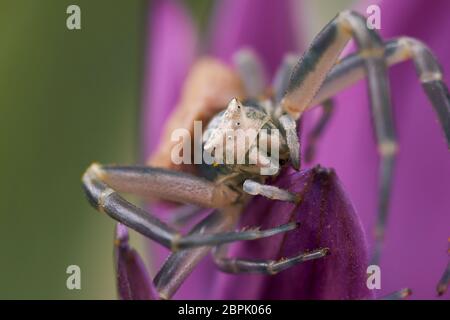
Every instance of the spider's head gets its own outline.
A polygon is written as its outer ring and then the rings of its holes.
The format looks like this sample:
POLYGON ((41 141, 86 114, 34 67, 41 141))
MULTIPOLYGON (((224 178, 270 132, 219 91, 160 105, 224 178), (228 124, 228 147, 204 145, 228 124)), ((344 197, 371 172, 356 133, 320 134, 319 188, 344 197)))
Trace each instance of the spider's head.
POLYGON ((218 150, 225 146, 225 141, 233 139, 235 134, 235 130, 245 127, 246 117, 242 103, 237 99, 237 98, 233 98, 229 103, 225 111, 221 117, 212 120, 209 126, 212 131, 204 136, 204 149, 207 151, 218 150))
POLYGON ((227 119, 237 119, 241 114, 242 104, 237 98, 233 98, 228 104, 225 114, 227 119))
MULTIPOLYGON (((244 106, 238 99, 234 98, 229 103, 225 110, 212 119, 203 137, 204 146, 204 150, 215 159, 214 164, 226 162, 227 165, 236 164, 242 167, 241 165, 252 167, 263 167, 264 165, 258 158, 258 136, 263 125, 268 122, 266 113, 250 106, 244 106), (252 154, 248 153, 251 148, 255 150, 252 154)), ((267 138, 267 135, 261 135, 262 139, 267 138)), ((267 146, 267 143, 262 146, 267 146)))
MULTIPOLYGON (((245 113, 245 107, 237 98, 233 98, 229 103, 225 111, 222 116, 212 120, 209 126, 212 130, 204 135, 204 149, 212 154, 218 151, 223 152, 230 147, 226 142, 235 139, 239 129, 245 129, 248 123, 249 122, 245 113)), ((246 147, 244 146, 239 146, 235 145, 233 148, 246 147)))
POLYGON ((221 125, 223 127, 227 129, 236 129, 240 128, 246 117, 244 112, 242 103, 236 98, 233 98, 229 103, 224 114, 224 120, 221 125))

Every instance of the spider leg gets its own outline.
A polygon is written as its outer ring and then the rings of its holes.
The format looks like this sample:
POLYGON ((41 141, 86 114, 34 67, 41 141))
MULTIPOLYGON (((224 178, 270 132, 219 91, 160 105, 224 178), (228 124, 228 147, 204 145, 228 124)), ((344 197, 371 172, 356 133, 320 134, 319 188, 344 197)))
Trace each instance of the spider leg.
MULTIPOLYGON (((213 246, 219 244, 243 240, 252 240, 266 237, 296 229, 296 223, 291 223, 265 230, 252 230, 231 232, 216 234, 193 234, 184 236, 176 230, 142 209, 133 205, 116 192, 113 188, 121 192, 131 192, 139 195, 155 195, 154 189, 166 190, 165 199, 178 192, 179 196, 175 200, 188 200, 183 197, 183 191, 177 187, 190 188, 186 191, 193 193, 193 186, 197 191, 209 187, 215 189, 216 185, 211 185, 199 178, 185 174, 180 175, 181 180, 173 178, 181 173, 147 167, 130 167, 100 166, 94 163, 83 176, 83 185, 88 198, 91 204, 100 211, 107 213, 109 216, 149 238, 174 251, 202 246, 213 246)), ((205 200, 211 195, 207 193, 203 193, 205 200)), ((213 197, 210 197, 211 204, 215 203, 213 197)), ((227 204, 231 206, 232 200, 227 204)))
MULTIPOLYGON (((170 299, 175 293, 184 281, 192 272, 196 266, 210 251, 212 247, 201 247, 188 250, 182 250, 171 254, 157 274, 154 280, 155 286, 163 299, 170 299)), ((240 207, 231 207, 229 208, 215 211, 210 214, 200 222, 191 230, 189 234, 219 233, 228 231, 234 228, 238 220, 240 207)))
MULTIPOLYGON (((445 135, 448 147, 450 148, 450 97, 448 88, 442 79, 442 73, 441 68, 437 60, 429 48, 419 40, 407 37, 389 40, 385 44, 384 58, 389 66, 411 59, 414 61, 416 71, 423 88, 429 99, 436 113, 445 135)), ((361 79, 369 72, 365 65, 365 57, 364 52, 358 52, 346 57, 335 66, 328 75, 320 90, 311 104, 312 106, 330 97, 339 91, 361 79)), ((378 219, 376 230, 376 237, 378 238, 375 248, 375 254, 373 259, 375 262, 378 258, 387 217, 387 211, 383 214, 383 210, 387 210, 387 199, 389 191, 381 187, 380 206, 380 213, 378 219)), ((386 168, 384 173, 382 173, 382 179, 386 179, 392 169, 386 168)), ((385 159, 386 167, 393 166, 393 159, 385 159)))
MULTIPOLYGON (((278 107, 274 109, 274 117, 279 119, 280 124, 285 132, 285 134, 289 151, 291 163, 294 169, 299 170, 301 164, 300 145, 300 141, 298 137, 296 121, 288 114, 282 116, 282 109, 278 107)), ((275 104, 278 106, 286 91, 289 84, 289 77, 298 60, 298 57, 292 54, 287 54, 284 58, 275 75, 273 83, 275 98, 275 104)))
POLYGON ((182 203, 191 204, 203 207, 218 208, 227 206, 238 201, 239 195, 223 184, 217 184, 203 178, 195 176, 191 174, 167 169, 144 166, 129 166, 101 165, 93 163, 86 172, 85 177, 94 179, 104 183, 114 190, 121 192, 133 194, 144 197, 151 198, 155 197, 166 200, 182 203))
MULTIPOLYGON (((286 132, 287 142, 291 157, 291 162, 294 168, 298 170, 301 164, 300 145, 300 141, 298 137, 296 122, 289 114, 281 115, 282 111, 282 108, 276 108, 276 116, 280 119, 280 123, 286 132)), ((297 56, 290 54, 286 55, 276 73, 273 85, 275 93, 275 101, 278 106, 280 101, 281 101, 287 90, 289 85, 290 76, 298 60, 297 56)), ((331 115, 333 106, 330 98, 323 103, 323 113, 319 121, 313 130, 308 139, 309 144, 306 149, 305 159, 308 163, 311 161, 313 156, 316 142, 322 133, 331 115)))
MULTIPOLYGON (((450 97, 448 88, 442 80, 442 74, 440 66, 431 51, 421 42, 413 38, 403 37, 385 42, 384 56, 386 63, 390 66, 410 59, 414 61, 417 73, 424 90, 433 106, 445 135, 449 148, 450 146, 450 97)), ((329 98, 341 90, 368 75, 369 79, 369 87, 372 91, 370 84, 370 70, 367 65, 368 51, 363 49, 358 52, 348 56, 334 66, 326 78, 320 90, 309 106, 313 106, 329 98)), ((388 199, 390 190, 390 181, 394 163, 395 144, 387 138, 384 143, 384 148, 379 141, 381 153, 387 153, 382 159, 380 181, 380 190, 379 211, 376 228, 376 241, 373 262, 377 261, 379 257, 387 216, 388 199)), ((380 122, 379 117, 375 116, 375 124, 380 122)), ((374 94, 372 93, 372 102, 374 94)))
MULTIPOLYGON (((417 74, 424 90, 433 106, 445 135, 449 148, 450 146, 450 97, 448 88, 442 80, 442 73, 440 65, 429 48, 424 44, 418 40, 406 37, 402 37, 385 42, 385 50, 384 54, 388 67, 410 59, 414 61, 417 74)), ((359 80, 365 77, 366 73, 364 52, 357 52, 346 57, 333 67, 322 86, 310 105, 310 107, 317 105, 330 98, 340 91, 350 86, 359 80)))
POLYGON ((227 250, 225 246, 220 246, 213 249, 213 255, 215 264, 223 271, 229 273, 258 273, 274 275, 282 271, 295 266, 306 261, 312 260, 324 257, 328 254, 329 250, 328 248, 317 249, 310 252, 300 253, 298 255, 287 258, 284 258, 276 260, 253 260, 230 258, 227 257, 227 250))
POLYGON ((278 200, 292 202, 298 202, 299 199, 297 195, 286 190, 281 189, 275 186, 265 185, 249 179, 246 179, 243 184, 243 190, 247 193, 253 195, 261 195, 270 199, 274 200, 278 200))
MULTIPOLYGON (((369 87, 372 93, 386 87, 387 83, 382 84, 374 81, 375 79, 380 78, 386 73, 386 64, 384 58, 384 45, 378 34, 373 30, 367 28, 365 18, 356 12, 348 11, 343 11, 336 16, 316 37, 309 48, 297 64, 292 73, 286 93, 281 102, 281 108, 286 112, 290 114, 296 119, 309 107, 325 80, 327 75, 335 65, 341 52, 352 37, 355 38, 357 44, 360 50, 360 55, 364 57, 364 63, 368 77, 369 87)), ((378 96, 375 97, 371 94, 373 109, 377 110, 377 114, 389 113, 384 105, 380 106, 382 99, 378 96)))
POLYGON ((292 74, 292 71, 299 60, 297 56, 292 54, 287 54, 284 58, 280 66, 276 72, 273 83, 273 85, 275 96, 275 103, 277 104, 281 101, 285 94, 288 88, 289 84, 290 75, 292 74))
POLYGON ((315 153, 316 147, 317 142, 324 131, 332 115, 334 107, 334 103, 332 99, 328 99, 322 103, 322 113, 318 121, 315 125, 311 132, 308 134, 306 150, 305 151, 305 161, 308 163, 312 161, 314 157, 315 153))
POLYGON ((281 125, 285 132, 291 163, 294 169, 299 170, 301 165, 300 145, 300 141, 298 137, 296 122, 292 117, 292 116, 288 114, 284 114, 278 119, 281 125))
POLYGON ((281 106, 285 112, 290 114, 297 119, 309 106, 325 80, 327 75, 335 64, 341 52, 350 39, 354 37, 359 48, 359 54, 364 57, 364 65, 366 71, 371 104, 371 108, 378 148, 381 158, 380 166, 378 215, 375 233, 375 251, 373 259, 375 265, 379 257, 384 236, 385 226, 387 218, 387 212, 392 181, 392 175, 397 147, 394 129, 388 82, 387 65, 385 59, 385 50, 383 42, 376 32, 367 28, 365 18, 357 13, 349 11, 343 11, 334 18, 319 34, 313 41, 311 46, 297 65, 292 74, 287 92, 281 102, 281 106))
POLYGON ((233 61, 236 67, 237 71, 239 75, 242 80, 246 93, 249 98, 257 98, 263 95, 266 88, 266 72, 262 63, 259 58, 253 50, 245 48, 238 51, 233 57, 233 61))

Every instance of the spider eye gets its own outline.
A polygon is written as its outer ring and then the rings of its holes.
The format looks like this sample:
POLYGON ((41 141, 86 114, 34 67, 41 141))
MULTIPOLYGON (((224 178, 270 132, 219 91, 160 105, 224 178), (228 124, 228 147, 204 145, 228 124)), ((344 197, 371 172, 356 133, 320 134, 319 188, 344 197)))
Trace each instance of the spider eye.
POLYGON ((236 125, 239 126, 240 126, 240 122, 237 122, 236 125))

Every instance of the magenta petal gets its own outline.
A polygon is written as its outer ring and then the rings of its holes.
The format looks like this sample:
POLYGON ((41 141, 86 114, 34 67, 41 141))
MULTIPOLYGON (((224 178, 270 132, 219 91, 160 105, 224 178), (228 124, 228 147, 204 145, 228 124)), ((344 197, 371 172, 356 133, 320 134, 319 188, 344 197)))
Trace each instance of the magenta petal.
MULTIPOLYGON (((381 259, 382 285, 381 296, 405 287, 410 287, 413 292, 412 298, 436 298, 435 284, 442 272, 442 266, 447 263, 446 240, 449 236, 450 216, 450 198, 448 194, 450 187, 450 156, 443 133, 433 109, 421 87, 411 61, 392 68, 390 79, 399 148, 392 193, 389 224, 386 233, 385 247, 381 259), (420 251, 420 259, 416 258, 420 251)), ((338 95, 336 111, 326 132, 318 147, 317 163, 335 168, 359 213, 371 245, 377 206, 378 182, 378 155, 373 133, 366 86, 363 82, 338 95)), ((450 83, 450 41, 447 41, 450 24, 448 17, 450 2, 443 0, 433 1, 417 0, 380 1, 382 16, 380 33, 386 38, 405 36, 417 37, 428 45, 442 64, 445 82, 450 83)), ((366 1, 367 5, 359 6, 364 10, 371 1, 366 1)))
MULTIPOLYGON (((299 51, 300 39, 295 31, 298 23, 298 17, 292 16, 295 11, 293 6, 294 2, 287 0, 281 0, 277 1, 269 0, 228 0, 218 2, 212 20, 212 31, 210 39, 210 48, 213 55, 227 62, 231 62, 232 55, 239 49, 243 47, 250 47, 258 53, 267 67, 270 75, 272 75, 286 53, 299 51)), ((299 0, 294 3, 299 4, 299 0)))
POLYGON ((334 171, 317 167, 306 171, 282 174, 275 184, 280 187, 299 194, 302 200, 298 205, 279 201, 273 201, 260 197, 253 199, 248 206, 242 224, 248 226, 262 225, 263 228, 268 228, 292 221, 300 222, 300 227, 294 231, 262 240, 237 244, 231 254, 239 258, 268 259, 278 259, 296 255, 301 252, 322 248, 330 248, 330 255, 320 259, 306 262, 273 276, 267 275, 221 275, 220 284, 223 290, 220 298, 249 299, 365 299, 373 297, 373 293, 366 286, 368 259, 366 240, 360 221, 344 191, 334 171))
POLYGON ((146 53, 147 57, 145 71, 143 117, 143 147, 146 160, 158 144, 162 128, 168 116, 175 106, 181 92, 181 87, 189 69, 195 59, 197 42, 196 31, 192 22, 186 11, 178 1, 166 0, 152 1, 148 23, 148 37, 146 53))
POLYGON ((115 238, 115 246, 114 248, 118 295, 121 300, 153 300, 158 299, 158 295, 153 283, 148 274, 145 265, 137 252, 128 245, 128 232, 126 227, 118 222, 116 227, 115 238))

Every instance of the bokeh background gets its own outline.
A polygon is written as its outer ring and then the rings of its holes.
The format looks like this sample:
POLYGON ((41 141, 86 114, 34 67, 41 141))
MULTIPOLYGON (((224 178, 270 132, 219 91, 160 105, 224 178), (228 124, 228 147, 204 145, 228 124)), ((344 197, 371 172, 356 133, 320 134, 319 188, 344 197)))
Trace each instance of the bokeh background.
MULTIPOLYGON (((113 221, 89 207, 81 188, 80 178, 86 167, 93 161, 108 163, 134 163, 140 161, 139 142, 139 118, 146 42, 152 40, 147 38, 146 21, 149 5, 148 1, 66 0, 0 0, 0 299, 112 299, 116 297, 112 261, 112 245, 113 221), (75 3, 81 7, 82 30, 71 31, 66 28, 66 7, 75 3), (81 266, 82 289, 69 291, 66 287, 66 267, 72 264, 81 266)), ((303 1, 308 11, 307 28, 303 35, 308 39, 338 11, 351 5, 351 0, 329 1, 310 1, 303 1)), ((206 29, 212 1, 184 1, 202 31, 206 29)), ((132 233, 132 243, 145 256, 142 238, 132 233)))

